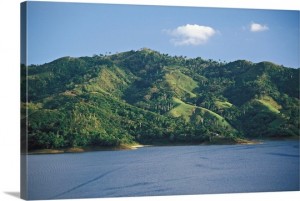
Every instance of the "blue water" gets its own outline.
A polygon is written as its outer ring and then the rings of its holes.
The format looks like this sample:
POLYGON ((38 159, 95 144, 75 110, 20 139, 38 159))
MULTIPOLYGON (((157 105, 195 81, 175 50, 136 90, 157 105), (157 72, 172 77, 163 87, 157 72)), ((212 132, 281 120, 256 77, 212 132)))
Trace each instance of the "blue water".
POLYGON ((169 195, 202 194, 219 193, 254 192, 287 191, 299 191, 299 141, 267 141, 262 144, 252 145, 221 145, 199 146, 180 146, 146 147, 135 150, 117 151, 104 151, 48 155, 28 155, 28 185, 29 199, 95 198, 101 197, 169 195))

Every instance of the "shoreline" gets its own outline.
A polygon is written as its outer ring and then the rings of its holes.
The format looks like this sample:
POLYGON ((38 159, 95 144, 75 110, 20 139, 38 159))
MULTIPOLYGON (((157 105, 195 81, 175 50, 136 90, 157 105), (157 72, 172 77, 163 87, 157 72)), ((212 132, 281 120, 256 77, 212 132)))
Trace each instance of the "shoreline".
POLYGON ((115 151, 130 150, 134 150, 145 147, 160 146, 198 146, 221 145, 250 145, 263 144, 264 141, 276 141, 295 140, 300 141, 299 137, 282 137, 278 138, 272 138, 250 139, 243 139, 229 140, 224 138, 216 139, 211 142, 193 143, 163 143, 165 142, 157 143, 158 142, 151 144, 122 144, 118 146, 95 146, 81 147, 77 147, 57 149, 42 149, 32 150, 25 153, 24 154, 30 155, 47 154, 51 154, 74 153, 81 153, 97 151, 115 151))
POLYGON ((110 146, 97 146, 79 147, 66 148, 56 149, 39 149, 28 151, 27 155, 46 154, 53 154, 72 153, 81 153, 97 151, 110 151, 129 150, 134 150, 143 147, 148 146, 150 145, 146 145, 137 144, 133 145, 128 145, 110 146))
POLYGON ((260 144, 263 142, 256 140, 251 140, 239 139, 236 141, 217 141, 213 142, 193 143, 164 143, 142 144, 125 145, 113 146, 99 146, 79 147, 67 148, 57 149, 38 149, 29 151, 25 154, 31 155, 46 154, 54 154, 73 153, 81 153, 97 151, 115 151, 130 150, 134 150, 145 147, 160 146, 199 146, 220 145, 243 145, 241 144, 248 145, 260 144))

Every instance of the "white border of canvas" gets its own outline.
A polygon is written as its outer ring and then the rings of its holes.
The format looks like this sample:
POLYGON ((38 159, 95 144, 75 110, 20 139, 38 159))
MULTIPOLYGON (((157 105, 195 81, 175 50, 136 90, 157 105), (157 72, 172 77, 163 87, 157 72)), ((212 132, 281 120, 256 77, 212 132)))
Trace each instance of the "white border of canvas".
MULTIPOLYGON (((20 123, 19 121, 20 117, 19 97, 20 91, 20 73, 19 69, 20 63, 20 20, 20 4, 21 0, 0 0, 0 56, 1 60, 0 75, 0 151, 1 166, 0 173, 0 200, 19 200, 18 195, 20 191, 20 147, 19 149, 20 123)), ((230 0, 135 0, 90 0, 86 1, 80 0, 63 0, 59 2, 79 2, 100 3, 129 4, 152 5, 166 5, 208 7, 241 8, 269 9, 292 10, 300 10, 300 4, 299 0, 230 0)), ((300 191, 296 192, 256 193, 225 194, 207 195, 172 196, 152 197, 122 198, 88 199, 76 199, 77 201, 86 200, 117 201, 148 201, 153 200, 157 201, 168 200, 172 201, 191 200, 201 200, 214 201, 218 200, 227 201, 238 201, 243 200, 247 201, 258 200, 270 200, 275 201, 290 200, 299 200, 300 196, 300 191)))

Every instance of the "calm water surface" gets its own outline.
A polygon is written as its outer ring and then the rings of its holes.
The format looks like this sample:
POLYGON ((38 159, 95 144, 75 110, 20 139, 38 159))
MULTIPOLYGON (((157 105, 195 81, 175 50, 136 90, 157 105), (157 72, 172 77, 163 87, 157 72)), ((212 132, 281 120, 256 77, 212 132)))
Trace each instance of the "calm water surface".
POLYGON ((129 196, 174 195, 220 193, 253 192, 284 191, 299 191, 299 141, 269 141, 255 145, 221 145, 199 146, 181 146, 147 147, 135 150, 121 151, 103 151, 80 153, 75 153, 51 155, 28 155, 28 163, 29 199, 47 199, 80 198, 110 197, 129 196))

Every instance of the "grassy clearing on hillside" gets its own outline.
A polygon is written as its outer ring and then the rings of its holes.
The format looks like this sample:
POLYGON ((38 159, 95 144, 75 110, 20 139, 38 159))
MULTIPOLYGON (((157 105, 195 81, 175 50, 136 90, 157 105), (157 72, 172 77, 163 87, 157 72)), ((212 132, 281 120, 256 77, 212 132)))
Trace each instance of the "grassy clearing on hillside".
POLYGON ((279 110, 282 108, 281 105, 280 105, 274 100, 270 97, 269 96, 266 96, 262 97, 263 98, 257 100, 258 102, 262 104, 266 107, 271 111, 278 114, 281 112, 279 110))
POLYGON ((216 113, 212 111, 205 108, 196 106, 190 105, 184 102, 177 98, 173 98, 174 103, 175 103, 178 105, 168 113, 175 117, 182 117, 185 121, 190 122, 190 118, 191 118, 196 109, 200 109, 200 113, 202 117, 206 113, 216 118, 218 120, 218 124, 222 125, 223 126, 227 126, 231 128, 231 126, 223 117, 216 113))
POLYGON ((196 107, 191 105, 189 105, 185 103, 179 99, 175 98, 173 98, 174 103, 175 103, 178 105, 170 111, 168 112, 174 117, 181 117, 187 122, 189 122, 193 112, 194 111, 196 107))
POLYGON ((166 80, 174 90, 175 91, 181 96, 185 94, 185 93, 189 94, 189 95, 191 98, 196 97, 196 94, 192 92, 194 89, 198 87, 198 85, 196 81, 195 81, 191 78, 190 77, 183 74, 178 70, 173 70, 175 71, 171 71, 165 75, 165 78, 166 80))
POLYGON ((221 109, 226 109, 232 107, 232 104, 226 101, 215 101, 216 106, 221 109))
POLYGON ((224 119, 226 118, 224 118, 218 114, 212 111, 205 108, 200 107, 196 107, 199 108, 204 111, 209 113, 211 115, 217 118, 219 122, 220 125, 225 126, 231 127, 231 125, 224 119))

